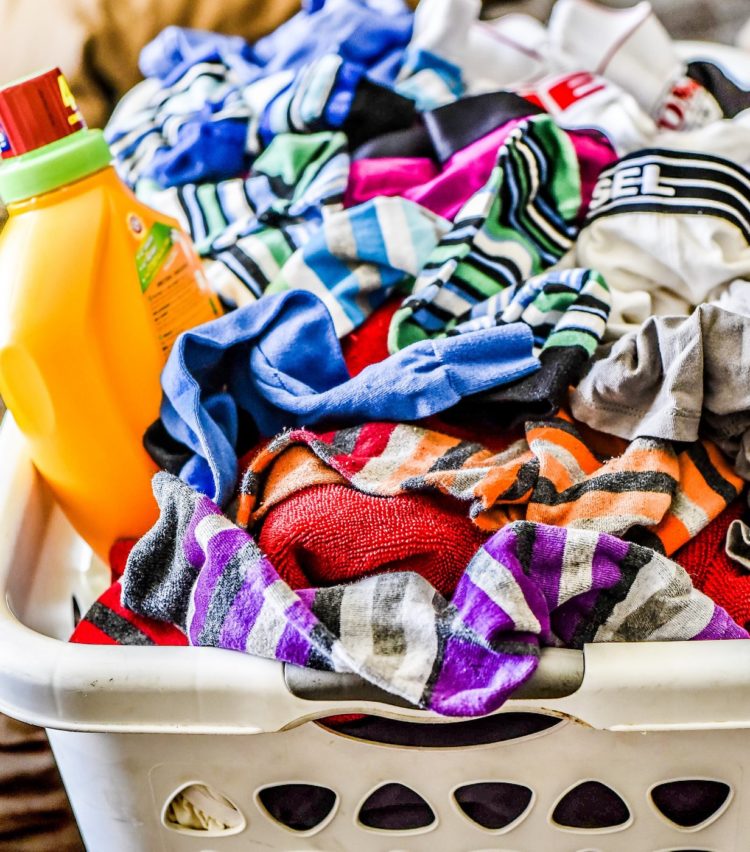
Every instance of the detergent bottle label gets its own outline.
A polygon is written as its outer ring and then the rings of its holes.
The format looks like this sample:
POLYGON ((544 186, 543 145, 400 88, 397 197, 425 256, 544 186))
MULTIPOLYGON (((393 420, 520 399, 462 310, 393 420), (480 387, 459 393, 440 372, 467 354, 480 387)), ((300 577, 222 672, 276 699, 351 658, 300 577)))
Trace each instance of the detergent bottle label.
POLYGON ((213 319, 221 314, 216 298, 211 295, 200 266, 185 235, 165 223, 157 222, 147 232, 135 255, 138 276, 142 292, 150 308, 157 330, 158 338, 165 360, 177 335, 183 331, 213 319))
POLYGON ((1 123, 0 126, 0 157, 5 155, 12 150, 6 133, 1 123))

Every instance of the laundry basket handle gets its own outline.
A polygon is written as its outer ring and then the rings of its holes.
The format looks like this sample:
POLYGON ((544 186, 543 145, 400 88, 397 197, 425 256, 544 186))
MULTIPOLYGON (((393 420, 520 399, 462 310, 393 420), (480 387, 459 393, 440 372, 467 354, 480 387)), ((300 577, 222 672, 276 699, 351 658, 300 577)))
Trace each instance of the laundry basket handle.
MULTIPOLYGON (((65 642, 72 628, 72 597, 85 581, 81 543, 32 466, 24 440, 9 416, 0 431, 0 712, 53 729, 114 733, 249 734, 275 731, 327 715, 355 713, 387 715, 422 721, 449 721, 408 705, 353 676, 315 672, 244 654, 213 648, 78 645, 65 642)), ((533 709, 564 714, 603 730, 645 730, 750 727, 750 641, 714 642, 619 643, 586 645, 583 651, 543 648, 536 673, 499 712, 533 709)))
MULTIPOLYGON (((366 701, 398 707, 413 707, 409 702, 370 683, 357 675, 320 671, 284 664, 284 680, 287 688, 295 697, 310 701, 326 702, 349 701, 366 701)), ((533 700, 558 699, 571 695, 582 685, 584 676, 584 657, 580 651, 557 649, 553 654, 541 654, 540 664, 532 678, 517 689, 513 697, 517 700, 533 700)))

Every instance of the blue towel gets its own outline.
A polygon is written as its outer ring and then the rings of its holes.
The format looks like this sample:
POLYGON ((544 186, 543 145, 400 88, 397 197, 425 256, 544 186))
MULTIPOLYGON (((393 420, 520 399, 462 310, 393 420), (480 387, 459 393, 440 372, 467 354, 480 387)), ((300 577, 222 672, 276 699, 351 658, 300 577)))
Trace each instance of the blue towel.
POLYGON ((288 427, 332 422, 336 424, 389 420, 400 422, 417 420, 448 409, 465 396, 503 385, 537 371, 540 365, 533 353, 533 336, 528 324, 518 323, 442 339, 420 341, 371 366, 352 378, 348 373, 331 316, 320 298, 306 291, 291 291, 263 298, 207 324, 182 334, 176 341, 162 375, 163 398, 160 416, 168 432, 196 454, 182 469, 181 479, 223 506, 232 497, 237 477, 238 408, 250 414, 261 434, 269 437, 288 427))

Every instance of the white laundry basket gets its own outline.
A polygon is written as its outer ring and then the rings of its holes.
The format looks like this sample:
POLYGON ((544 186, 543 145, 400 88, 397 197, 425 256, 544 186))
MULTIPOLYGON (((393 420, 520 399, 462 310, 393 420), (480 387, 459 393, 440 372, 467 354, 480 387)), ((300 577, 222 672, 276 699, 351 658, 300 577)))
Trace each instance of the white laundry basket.
MULTIPOLYGON (((289 691, 283 665, 217 649, 80 646, 64 642, 73 627, 74 603, 83 611, 108 584, 107 573, 72 531, 32 466, 14 422, 8 417, 0 430, 0 587, 0 711, 46 727, 89 852, 234 852, 240 850, 347 852, 652 852, 663 851, 746 852, 750 847, 750 696, 750 641, 588 646, 583 653, 548 649, 524 697, 512 701, 489 722, 500 731, 496 742, 456 747, 409 747, 386 745, 339 733, 312 720, 334 714, 366 712, 401 721, 441 724, 442 746, 454 739, 447 722, 421 711, 358 698, 350 683, 347 698, 306 698, 289 691), (163 815, 174 794, 190 784, 203 784, 224 795, 240 811, 240 824, 225 832, 191 832, 167 826, 163 815), (559 799, 583 783, 582 791, 614 792, 627 809, 617 825, 591 829, 559 824, 552 817, 559 799), (387 831, 360 814, 360 806, 378 787, 399 783, 423 799, 419 827, 387 831), (485 828, 459 807, 468 785, 493 783, 519 794, 521 806, 501 828, 485 828), (657 810, 651 791, 676 782, 690 795, 708 795, 715 809, 697 825, 677 825, 657 810), (276 785, 303 784, 326 801, 319 824, 298 823, 263 802, 286 800, 276 785), (513 737, 520 720, 537 732, 513 737)), ((294 689, 308 695, 330 695, 331 676, 294 689)))

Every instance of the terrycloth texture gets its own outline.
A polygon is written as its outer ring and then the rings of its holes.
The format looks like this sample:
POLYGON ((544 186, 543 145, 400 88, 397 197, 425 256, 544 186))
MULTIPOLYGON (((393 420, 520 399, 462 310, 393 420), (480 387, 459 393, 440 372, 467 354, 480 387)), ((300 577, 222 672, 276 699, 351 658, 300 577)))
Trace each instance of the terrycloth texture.
POLYGON ((122 176, 133 186, 142 178, 152 178, 163 186, 235 176, 248 156, 256 155, 276 134, 341 128, 352 117, 351 131, 366 138, 396 127, 408 127, 413 117, 413 105, 390 89, 384 90, 365 76, 392 79, 399 67, 405 44, 411 33, 411 13, 397 0, 372 6, 364 0, 333 0, 315 4, 311 15, 305 12, 252 48, 240 39, 169 28, 143 50, 143 69, 148 78, 132 90, 119 104, 106 130, 122 176), (369 101, 378 89, 377 99, 386 99, 391 108, 364 111, 356 105, 363 88, 369 101))
POLYGON ((476 304, 508 287, 512 288, 555 263, 572 247, 577 230, 576 221, 581 204, 580 172, 575 150, 569 137, 546 116, 538 116, 515 126, 497 153, 497 162, 486 185, 468 201, 457 214, 453 230, 441 240, 424 267, 402 309, 394 318, 390 346, 393 352, 413 342, 445 333, 476 304))
POLYGON ((240 526, 257 525, 273 505, 301 488, 317 484, 337 482, 374 496, 385 497, 401 494, 438 491, 466 505, 467 513, 481 529, 493 531, 517 519, 592 530, 632 538, 670 555, 691 538, 736 497, 742 484, 713 444, 697 442, 678 451, 667 442, 639 438, 608 459, 596 455, 567 418, 526 423, 526 438, 496 453, 477 443, 415 426, 375 423, 319 435, 301 428, 280 434, 252 457, 241 482, 237 521, 240 526))
POLYGON ((595 356, 587 373, 570 397, 573 415, 593 428, 629 439, 646 436, 678 441, 695 441, 700 434, 715 442, 732 460, 736 472, 744 479, 750 479, 750 391, 746 367, 750 345, 750 317, 739 315, 716 306, 700 305, 690 317, 652 317, 637 332, 629 334, 595 356))
POLYGON ((453 407, 462 397, 489 389, 531 373, 540 366, 532 352, 532 330, 523 322, 434 341, 420 341, 351 378, 346 370, 331 316, 322 301, 311 293, 295 290, 263 298, 178 337, 163 371, 161 417, 169 434, 196 454, 180 473, 183 479, 223 504, 231 497, 236 482, 238 409, 248 413, 262 435, 272 435, 289 426, 333 421, 358 422, 382 419, 413 421, 453 407))
POLYGON ((213 287, 228 302, 239 306, 259 297, 277 276, 294 251, 319 230, 328 209, 335 209, 342 199, 348 175, 349 161, 346 136, 340 133, 280 134, 256 160, 248 178, 234 178, 216 183, 187 184, 178 188, 162 189, 152 182, 140 182, 139 197, 152 207, 177 219, 192 238, 206 262, 206 271, 213 287))
MULTIPOLYGON (((744 564, 735 560, 732 550, 737 544, 736 533, 745 525, 741 519, 744 509, 741 501, 736 501, 703 530, 675 554, 674 558, 688 573, 696 589, 700 590, 726 611, 740 626, 747 627, 750 623, 750 563, 744 564)), ((744 550, 745 557, 749 551, 744 550)))
POLYGON ((494 711, 537 668, 540 643, 580 647, 588 641, 748 638, 748 634, 692 586, 683 569, 652 550, 593 532, 522 523, 508 525, 480 548, 467 567, 450 604, 416 573, 400 572, 371 577, 347 585, 292 591, 249 535, 226 518, 217 506, 169 474, 156 474, 153 487, 162 512, 159 521, 133 549, 123 580, 123 602, 140 614, 167 620, 184 629, 192 645, 217 646, 318 669, 355 673, 422 708, 448 715, 479 715, 494 711))
POLYGON ((384 572, 407 571, 419 574, 444 597, 450 598, 469 561, 488 536, 469 519, 463 507, 447 498, 431 494, 405 494, 387 498, 372 496, 338 483, 302 488, 280 501, 266 514, 257 537, 259 547, 272 563, 282 579, 294 589, 325 586, 349 582, 384 572))
POLYGON ((602 172, 595 188, 586 223, 576 242, 576 259, 580 265, 593 267, 601 273, 612 290, 630 296, 641 294, 651 303, 649 313, 663 315, 687 315, 696 306, 716 296, 735 279, 750 277, 750 210, 746 198, 750 190, 750 177, 743 167, 719 157, 691 152, 649 149, 631 154, 602 172))

